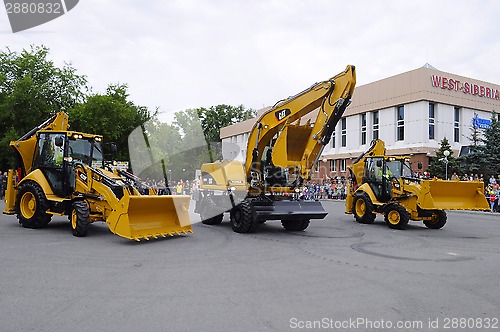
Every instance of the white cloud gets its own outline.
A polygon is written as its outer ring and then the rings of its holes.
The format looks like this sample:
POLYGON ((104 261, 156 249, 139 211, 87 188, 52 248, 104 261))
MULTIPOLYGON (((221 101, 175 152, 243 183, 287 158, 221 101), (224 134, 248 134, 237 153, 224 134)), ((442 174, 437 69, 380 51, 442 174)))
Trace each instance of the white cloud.
MULTIPOLYGON (((495 66, 500 50, 497 34, 495 13, 500 11, 500 3, 495 1, 354 1, 231 1, 139 1, 83 0, 66 15, 37 28, 16 34, 3 33, 1 44, 18 51, 32 44, 43 44, 51 48, 51 56, 58 65, 68 61, 88 78, 95 91, 103 91, 109 83, 128 83, 132 100, 137 104, 169 111, 223 103, 258 108, 299 92, 313 83, 328 78, 344 69, 347 64, 357 65, 358 86, 419 67, 428 62, 438 69, 499 84, 500 67, 495 66)), ((0 30, 9 30, 8 22, 3 22, 0 30)))

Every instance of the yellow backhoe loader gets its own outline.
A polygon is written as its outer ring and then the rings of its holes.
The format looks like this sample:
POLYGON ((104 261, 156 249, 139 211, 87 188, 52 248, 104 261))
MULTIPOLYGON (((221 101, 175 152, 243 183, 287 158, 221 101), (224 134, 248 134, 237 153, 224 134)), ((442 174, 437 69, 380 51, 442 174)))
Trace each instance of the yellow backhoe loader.
MULTIPOLYGON (((433 229, 440 229, 446 224, 447 220, 446 210, 478 210, 489 211, 489 206, 484 194, 484 183, 479 181, 451 181, 436 179, 421 179, 417 177, 411 167, 409 156, 387 156, 384 142, 380 140, 373 140, 368 150, 362 154, 348 166, 350 178, 347 190, 346 207, 346 213, 354 215, 357 222, 368 224, 373 223, 377 214, 383 214, 386 224, 392 229, 405 229, 410 220, 422 220, 426 227, 433 229)), ((417 168, 422 169, 421 162, 417 168)))
POLYGON ((343 72, 325 81, 314 84, 310 88, 277 103, 258 118, 249 135, 245 162, 233 161, 218 162, 201 165, 200 189, 195 197, 196 203, 195 212, 199 213, 203 223, 213 225, 222 222, 224 212, 229 211, 232 228, 235 232, 244 233, 254 232, 259 224, 269 220, 280 220, 286 231, 301 231, 307 228, 311 219, 323 219, 327 214, 319 201, 305 201, 298 199, 298 191, 305 180, 309 180, 323 149, 329 142, 336 125, 341 118, 352 97, 356 82, 355 67, 349 65, 343 72), (310 116, 309 121, 301 122, 305 116, 310 116))
POLYGON ((122 237, 136 240, 192 233, 188 212, 190 196, 169 196, 140 195, 138 191, 123 178, 104 169, 102 147, 102 136, 70 131, 67 113, 59 112, 15 141, 9 143, 15 152, 17 170, 9 170, 5 200, 6 206, 3 214, 16 215, 21 226, 28 228, 41 228, 47 225, 53 215, 67 215, 70 219, 73 235, 80 237, 87 235, 89 224, 95 221, 104 221, 113 233, 122 237))

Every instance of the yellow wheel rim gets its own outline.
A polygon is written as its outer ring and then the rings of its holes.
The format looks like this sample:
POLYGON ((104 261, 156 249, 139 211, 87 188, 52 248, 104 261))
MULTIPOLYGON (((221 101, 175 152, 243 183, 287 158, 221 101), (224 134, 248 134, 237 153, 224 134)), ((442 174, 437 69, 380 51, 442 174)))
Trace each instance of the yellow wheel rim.
POLYGON ((431 217, 431 220, 427 221, 431 224, 437 224, 439 221, 439 215, 437 213, 433 213, 431 217))
POLYGON ((358 199, 356 203, 356 208, 355 206, 356 212, 356 214, 361 217, 362 216, 364 216, 366 212, 366 204, 364 200, 362 199, 358 199))
POLYGON ((31 192, 27 192, 21 197, 20 204, 20 211, 23 217, 27 219, 28 219, 32 218, 35 214, 37 205, 35 196, 31 192))
POLYGON ((71 214, 71 224, 73 229, 76 229, 77 221, 77 215, 76 210, 73 210, 71 214))
POLYGON ((400 222, 401 218, 400 214, 396 211, 393 210, 389 212, 387 218, 390 224, 391 223, 392 225, 396 225, 400 222))

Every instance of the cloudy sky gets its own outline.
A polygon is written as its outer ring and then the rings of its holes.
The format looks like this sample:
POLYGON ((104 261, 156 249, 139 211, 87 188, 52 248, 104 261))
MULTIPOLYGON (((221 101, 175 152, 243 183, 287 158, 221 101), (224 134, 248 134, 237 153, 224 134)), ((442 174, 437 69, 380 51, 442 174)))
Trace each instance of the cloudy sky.
POLYGON ((59 66, 68 61, 87 78, 94 92, 104 92, 109 83, 128 83, 132 102, 169 112, 195 107, 207 107, 223 103, 257 109, 305 89, 315 82, 326 79, 343 70, 348 63, 357 67, 358 86, 423 66, 427 62, 440 70, 493 83, 500 84, 499 1, 438 1, 391 1, 283 0, 214 1, 191 0, 81 0, 76 7, 65 15, 43 25, 16 34, 12 34, 5 10, 0 10, 0 47, 16 51, 42 44, 50 48, 50 58, 59 66))

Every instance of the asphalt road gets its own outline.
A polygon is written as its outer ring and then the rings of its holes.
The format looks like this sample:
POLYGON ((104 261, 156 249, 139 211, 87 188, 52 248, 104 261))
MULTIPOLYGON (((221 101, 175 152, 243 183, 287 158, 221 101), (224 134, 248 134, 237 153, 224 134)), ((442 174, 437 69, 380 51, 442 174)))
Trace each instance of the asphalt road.
POLYGON ((379 216, 374 225, 364 225, 353 222, 353 217, 343 213, 343 202, 323 202, 329 213, 325 221, 313 221, 307 231, 296 233, 284 232, 279 222, 267 222, 254 234, 235 234, 226 219, 220 226, 206 226, 198 223, 193 226, 194 234, 159 240, 133 242, 111 234, 104 223, 92 224, 86 238, 73 238, 66 218, 57 217, 43 230, 22 229, 14 216, 0 215, 0 331, 283 331, 311 327, 310 331, 325 328, 339 331, 388 330, 390 326, 395 330, 421 331, 458 330, 468 324, 462 331, 479 330, 479 323, 497 331, 500 326, 500 214, 448 212, 448 223, 442 230, 430 230, 416 221, 405 231, 389 230, 379 216))

